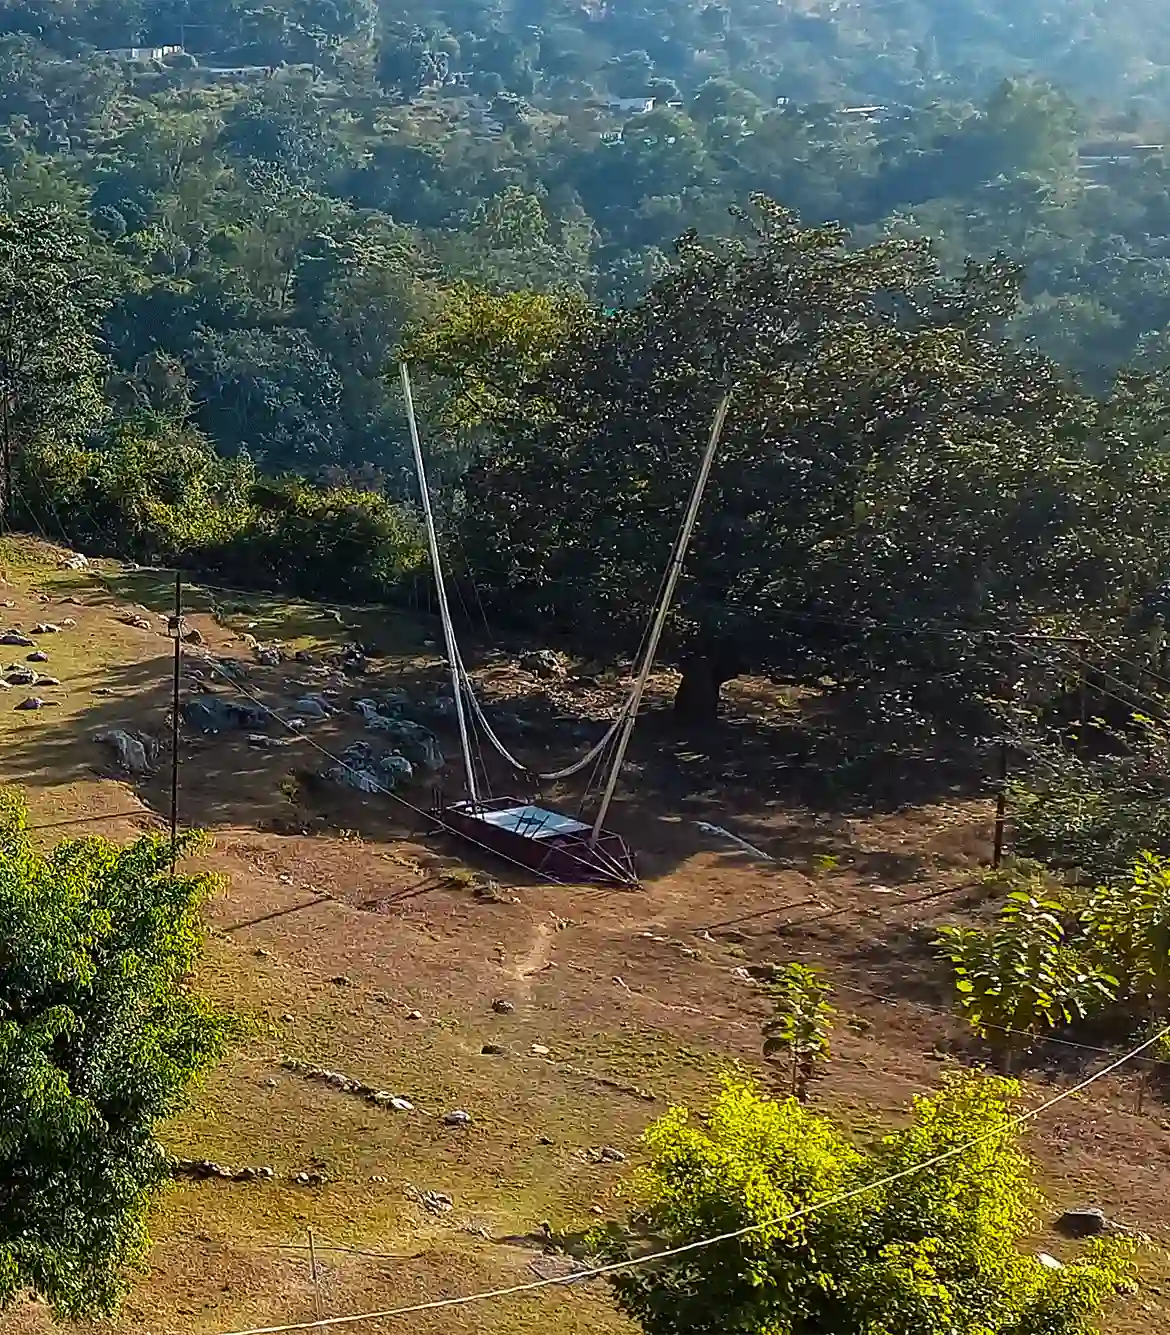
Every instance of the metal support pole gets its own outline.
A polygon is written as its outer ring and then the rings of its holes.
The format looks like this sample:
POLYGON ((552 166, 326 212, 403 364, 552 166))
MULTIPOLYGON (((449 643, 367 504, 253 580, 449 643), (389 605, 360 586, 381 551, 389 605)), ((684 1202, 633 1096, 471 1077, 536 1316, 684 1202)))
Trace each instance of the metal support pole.
POLYGON ((649 636, 643 661, 629 704, 629 713, 619 736, 614 758, 589 842, 591 848, 596 846, 613 796, 635 723, 640 704, 683 565, 698 513, 730 405, 731 393, 729 389, 720 400, 715 413, 708 442, 671 558, 663 593, 649 636))
POLYGON ((478 805, 479 799, 472 758, 459 671, 459 658, 451 620, 424 463, 408 368, 405 363, 400 363, 400 372, 424 519, 451 677, 469 798, 473 805, 478 805))

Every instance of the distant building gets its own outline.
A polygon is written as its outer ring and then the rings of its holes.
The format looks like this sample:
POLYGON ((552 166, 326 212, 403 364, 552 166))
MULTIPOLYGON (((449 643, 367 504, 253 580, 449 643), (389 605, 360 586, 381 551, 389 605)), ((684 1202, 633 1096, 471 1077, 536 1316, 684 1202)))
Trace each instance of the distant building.
POLYGON ((652 97, 624 98, 610 97, 605 104, 610 112, 617 114, 632 115, 647 114, 653 110, 657 100, 652 97))
POLYGON ((104 50, 101 54, 113 59, 140 62, 160 61, 172 56, 183 54, 184 48, 180 45, 161 45, 163 46, 117 48, 104 50))

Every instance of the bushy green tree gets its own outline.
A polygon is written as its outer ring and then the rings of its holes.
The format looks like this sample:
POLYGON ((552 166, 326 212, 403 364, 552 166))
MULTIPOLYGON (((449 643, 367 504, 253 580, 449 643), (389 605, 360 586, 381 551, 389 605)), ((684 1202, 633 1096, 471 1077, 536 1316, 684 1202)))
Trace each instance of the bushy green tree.
POLYGON ((10 518, 11 490, 21 450, 47 439, 77 439, 99 421, 104 410, 100 387, 103 364, 97 345, 97 327, 102 307, 97 278, 74 221, 60 210, 29 209, 12 216, 0 215, 0 510, 10 518))
POLYGON ((1097 887, 1090 893, 1079 915, 1088 950, 1102 962, 1102 966, 1119 977, 1124 1000, 1147 1009, 1151 1023, 1170 1022, 1170 864, 1146 851, 1138 859, 1129 878, 1097 887))
POLYGON ((1118 979, 1082 948, 1083 942, 1068 933, 1062 905, 1019 890, 1009 895, 993 928, 954 926, 942 928, 937 943, 942 954, 953 964, 958 1002, 974 1031, 990 1043, 1006 1070, 1023 1041, 1102 1009, 1115 999, 1118 979))
MULTIPOLYGON (((993 1134, 1012 1114, 1019 1087, 1003 1079, 965 1075, 948 1079, 940 1093, 915 1099, 911 1123, 867 1151, 860 1150, 826 1117, 810 1113, 795 1100, 771 1102, 749 1086, 730 1080, 703 1123, 677 1108, 652 1126, 644 1139, 649 1158, 635 1227, 653 1240, 654 1249, 679 1247, 746 1228, 746 1235, 611 1277, 618 1306, 650 1335, 729 1335, 733 1332, 772 1332, 782 1335, 1089 1335, 1126 1277, 1133 1246, 1125 1240, 1098 1242, 1057 1272, 1047 1268, 1028 1247, 1039 1201, 1030 1164, 1014 1131, 993 1134), (861 1193, 859 1188, 956 1150, 971 1140, 980 1142, 928 1169, 861 1193)), ((630 1253, 615 1246, 613 1260, 630 1253)))
MULTIPOLYGON (((945 275, 928 245, 889 240, 861 247, 836 226, 806 227, 789 211, 759 197, 735 240, 681 238, 678 261, 633 308, 564 330, 533 375, 483 415, 496 443, 468 474, 465 538, 473 564, 498 574, 511 610, 572 629, 593 648, 604 637, 629 639, 647 620, 717 400, 734 384, 731 412, 667 630, 667 648, 684 671, 676 705, 688 722, 711 721, 723 682, 754 669, 937 697, 951 718, 1007 668, 988 666, 997 649, 949 635, 922 636, 924 621, 1000 627, 1089 606, 1102 618, 1117 610, 1113 555, 1131 548, 1114 529, 1117 508, 1092 450, 1096 410, 1049 362, 1020 353, 999 334, 1019 301, 1020 273, 1006 261, 970 266, 957 282, 945 275)), ((462 338, 461 387, 488 381, 501 358, 486 327, 479 343, 462 338)))
POLYGON ((49 1301, 60 1314, 75 1317, 112 1313, 148 1246, 147 1211, 169 1173, 168 1158, 157 1138, 159 1124, 182 1107, 190 1085, 222 1055, 227 1035, 225 1020, 189 988, 204 938, 200 909, 215 885, 207 875, 172 875, 168 841, 148 835, 123 848, 96 837, 63 842, 46 854, 38 851, 28 833, 22 797, 12 789, 0 791, 0 1308, 28 1289, 49 1301))

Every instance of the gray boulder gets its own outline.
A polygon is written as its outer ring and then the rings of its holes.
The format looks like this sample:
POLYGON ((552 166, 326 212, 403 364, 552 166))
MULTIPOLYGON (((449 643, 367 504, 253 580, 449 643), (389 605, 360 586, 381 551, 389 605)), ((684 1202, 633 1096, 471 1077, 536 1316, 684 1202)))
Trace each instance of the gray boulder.
POLYGON ((437 739, 431 731, 422 725, 408 718, 390 716, 382 712, 375 701, 367 698, 354 701, 354 707, 362 716, 368 728, 381 733, 394 741, 402 755, 408 758, 412 764, 430 772, 435 772, 443 767, 444 757, 437 739))
POLYGON ((334 706, 324 697, 318 694, 309 694, 302 697, 295 702, 293 708, 298 716, 308 721, 323 721, 338 712, 334 706))
POLYGON ((151 772, 158 753, 158 745, 154 739, 144 734, 130 732, 120 729, 111 729, 94 734, 94 741, 112 748, 120 769, 136 777, 144 776, 151 772))
POLYGON ((345 749, 339 757, 339 763, 324 769, 322 777, 360 792, 371 793, 391 791, 413 777, 413 766, 404 756, 396 752, 379 753, 366 741, 357 741, 345 749))
POLYGON ((260 707, 247 702, 232 701, 215 696, 203 696, 197 699, 187 701, 182 708, 183 720, 191 727, 206 734, 215 734, 236 730, 253 730, 266 727, 271 719, 268 713, 260 707))

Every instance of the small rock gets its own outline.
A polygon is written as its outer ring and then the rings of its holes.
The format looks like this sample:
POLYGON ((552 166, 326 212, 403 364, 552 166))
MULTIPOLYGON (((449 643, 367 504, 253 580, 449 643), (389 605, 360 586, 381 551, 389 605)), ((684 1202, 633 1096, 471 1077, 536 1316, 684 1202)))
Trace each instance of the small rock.
POLYGON ((555 1144, 554 1140, 546 1135, 538 1135, 536 1144, 543 1146, 551 1146, 555 1144))
POLYGON ((414 1111, 414 1104, 409 1100, 402 1097, 393 1097, 390 1101, 389 1106, 398 1111, 409 1112, 414 1111))
POLYGON ((77 624, 76 619, 69 617, 63 619, 60 624, 61 628, 75 628, 77 624))
POLYGON ((335 986, 348 988, 354 985, 352 980, 344 974, 335 976, 330 979, 331 984, 335 986))
POLYGON ((370 1177, 369 1181, 372 1183, 383 1184, 387 1183, 389 1180, 387 1176, 380 1174, 375 1174, 370 1177))
POLYGON ((276 1078, 270 1077, 264 1081, 266 1088, 274 1089, 278 1087, 278 1082, 276 1078))
POLYGON ((267 959, 272 958, 272 952, 263 947, 256 947, 253 952, 254 956, 259 959, 267 959))
POLYGON ((61 684, 60 680, 52 676, 38 675, 34 684, 50 687, 59 687, 61 684))
POLYGON ((603 1215, 604 1212, 601 1206, 597 1205, 591 1206, 591 1213, 598 1216, 603 1215))
POLYGON ((483 1044, 481 1051, 483 1055, 498 1056, 502 1056, 506 1055, 506 1050, 503 1046, 493 1043, 483 1044))
POLYGON ((406 1019, 414 1021, 421 1021, 423 1018, 422 1012, 418 1010, 411 1010, 406 1015, 406 1019))
POLYGON ((444 1116, 444 1123, 449 1126, 465 1126, 471 1124, 472 1118, 470 1114, 461 1109, 457 1109, 450 1112, 444 1116))
POLYGON ((322 1185, 327 1182, 327 1178, 322 1172, 309 1172, 303 1171, 298 1173, 293 1177, 293 1181, 298 1185, 305 1186, 315 1186, 322 1185))
POLYGON ((3 673, 9 685, 35 685, 39 679, 37 672, 33 669, 22 664, 12 664, 3 673))
POLYGON ((543 1057, 551 1056, 551 1049, 544 1045, 540 1044, 533 1044, 531 1048, 532 1055, 543 1057))
POLYGON ((31 633, 35 635, 51 634, 60 633, 61 626, 53 623, 41 622, 33 626, 31 633))
POLYGON ((294 1022, 294 1016, 290 1013, 286 1013, 282 1015, 281 1019, 283 1023, 290 1024, 294 1022))
POLYGON ((1110 1224, 1103 1211, 1096 1208, 1068 1210, 1055 1221, 1054 1228, 1066 1236, 1076 1238, 1096 1236, 1108 1231, 1110 1224))
POLYGON ((275 1176, 274 1169, 270 1166, 261 1166, 256 1171, 257 1177, 267 1180, 272 1180, 275 1176))
POLYGON ((27 655, 27 661, 37 663, 41 663, 49 661, 49 655, 42 650, 38 649, 27 655))
POLYGON ((14 645, 24 647, 33 647, 35 643, 31 638, 17 631, 11 630, 0 635, 0 644, 5 645, 14 645))
POLYGON ((247 735, 246 741, 249 746, 258 749, 279 749, 288 745, 287 739, 280 737, 274 737, 263 734, 254 733, 247 735))
POLYGON ((1046 1268, 1050 1270, 1062 1270, 1064 1267, 1060 1261, 1044 1251, 1037 1254, 1037 1260, 1046 1268))
POLYGON ((492 1002, 492 1007, 495 1012, 501 1014, 508 1014, 514 1011, 514 1005, 511 1001, 504 999, 498 999, 492 1002))
POLYGON ((598 1149, 589 1151, 587 1156, 591 1162, 599 1164, 624 1162, 626 1158, 624 1152, 611 1146, 603 1146, 598 1149))
POLYGON ((28 697, 14 707, 18 710, 33 711, 43 709, 49 702, 39 697, 28 697))
POLYGON ((426 1190, 420 1190, 411 1185, 407 1185, 404 1189, 404 1194, 409 1199, 419 1204, 432 1213, 447 1213, 453 1209, 453 1199, 445 1193, 426 1190))

